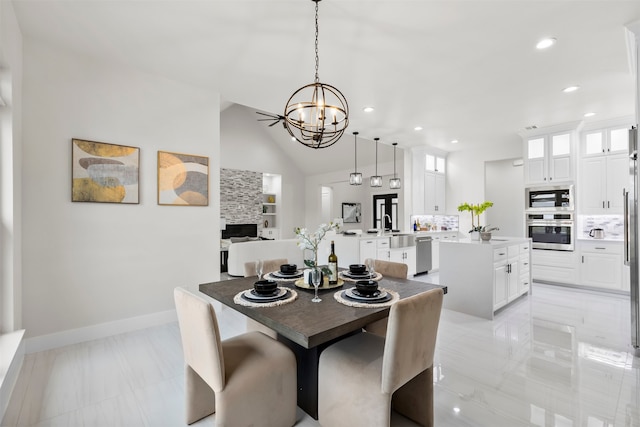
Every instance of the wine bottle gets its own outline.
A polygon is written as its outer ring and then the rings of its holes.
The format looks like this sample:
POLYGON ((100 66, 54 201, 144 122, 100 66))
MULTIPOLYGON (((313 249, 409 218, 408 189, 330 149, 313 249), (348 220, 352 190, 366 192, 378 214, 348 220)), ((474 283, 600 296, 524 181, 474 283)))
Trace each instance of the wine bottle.
POLYGON ((328 267, 330 271, 329 278, 329 284, 338 284, 338 259, 335 253, 335 248, 334 241, 331 241, 331 252, 328 258, 328 267))

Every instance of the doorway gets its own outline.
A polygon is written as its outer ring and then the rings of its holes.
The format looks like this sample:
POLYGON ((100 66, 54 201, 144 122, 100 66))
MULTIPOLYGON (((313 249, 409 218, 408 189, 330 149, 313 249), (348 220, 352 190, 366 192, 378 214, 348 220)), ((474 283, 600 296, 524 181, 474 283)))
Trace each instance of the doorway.
POLYGON ((396 192, 392 194, 376 195, 373 196, 373 224, 376 229, 384 229, 399 230, 397 221, 398 217, 398 196, 396 192))

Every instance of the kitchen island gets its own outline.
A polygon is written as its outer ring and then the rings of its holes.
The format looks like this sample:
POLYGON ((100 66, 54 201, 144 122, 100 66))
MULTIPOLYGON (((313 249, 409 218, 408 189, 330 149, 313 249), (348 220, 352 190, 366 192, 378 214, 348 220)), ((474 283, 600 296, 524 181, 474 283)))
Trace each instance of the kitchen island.
POLYGON ((531 238, 496 237, 489 241, 463 239, 444 241, 440 242, 440 283, 448 287, 448 295, 444 304, 445 308, 492 320, 496 311, 530 291, 531 277, 531 238))

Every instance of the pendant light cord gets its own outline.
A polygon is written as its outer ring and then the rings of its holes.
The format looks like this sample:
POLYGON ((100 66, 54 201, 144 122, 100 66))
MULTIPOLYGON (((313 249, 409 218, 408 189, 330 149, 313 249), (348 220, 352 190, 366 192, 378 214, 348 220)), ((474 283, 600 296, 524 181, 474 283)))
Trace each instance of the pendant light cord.
POLYGON ((357 173, 357 138, 358 132, 354 132, 354 158, 355 166, 354 173, 357 173))
POLYGON ((319 81, 319 64, 318 43, 319 32, 318 17, 318 4, 319 0, 315 0, 315 82, 318 83, 319 81))

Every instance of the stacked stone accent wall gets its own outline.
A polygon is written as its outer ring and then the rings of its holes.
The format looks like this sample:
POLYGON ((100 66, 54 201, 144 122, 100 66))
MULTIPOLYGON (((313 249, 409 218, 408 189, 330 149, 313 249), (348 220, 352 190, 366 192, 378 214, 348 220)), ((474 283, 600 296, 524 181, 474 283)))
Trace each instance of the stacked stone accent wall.
POLYGON ((227 224, 257 224, 259 234, 262 227, 262 202, 263 180, 262 173, 258 172, 220 168, 220 216, 226 219, 227 224))

